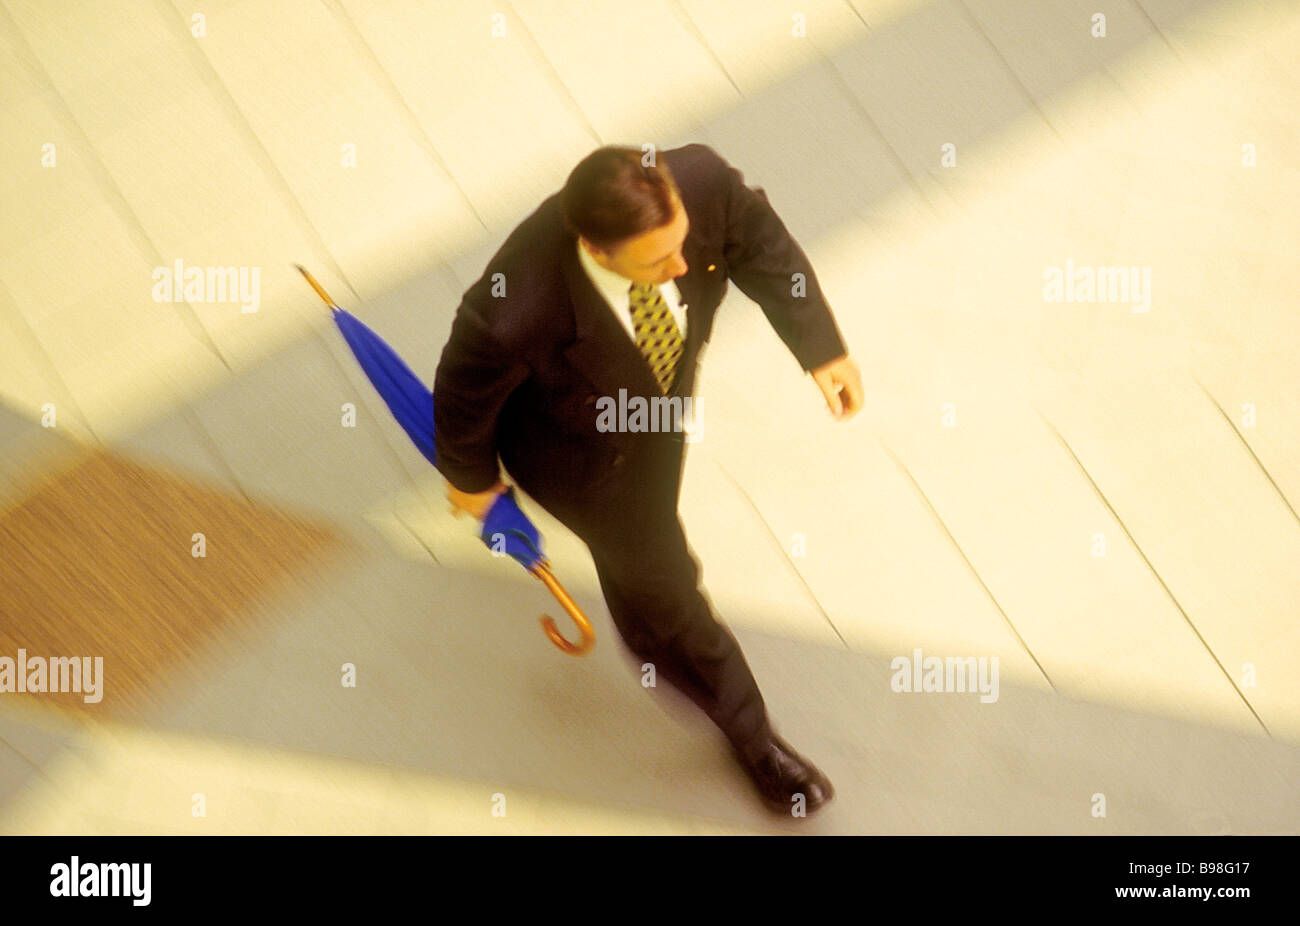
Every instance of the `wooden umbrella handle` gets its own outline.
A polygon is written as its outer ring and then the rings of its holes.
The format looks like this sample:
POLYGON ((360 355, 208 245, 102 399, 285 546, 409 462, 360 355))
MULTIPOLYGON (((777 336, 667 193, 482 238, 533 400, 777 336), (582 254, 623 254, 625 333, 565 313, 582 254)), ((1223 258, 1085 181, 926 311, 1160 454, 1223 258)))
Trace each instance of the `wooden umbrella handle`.
POLYGON ((546 565, 539 563, 529 571, 546 585, 578 627, 582 637, 581 641, 576 644, 572 643, 561 634, 555 621, 548 615, 539 619, 547 636, 556 647, 571 655, 585 655, 594 647, 595 635, 592 626, 582 611, 554 577, 546 565))

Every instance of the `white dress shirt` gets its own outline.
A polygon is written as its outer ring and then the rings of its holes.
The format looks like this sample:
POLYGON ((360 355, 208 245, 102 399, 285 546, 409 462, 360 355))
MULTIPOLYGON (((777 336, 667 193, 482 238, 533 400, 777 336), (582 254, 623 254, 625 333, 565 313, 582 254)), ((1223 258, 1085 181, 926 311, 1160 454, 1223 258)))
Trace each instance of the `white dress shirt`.
MULTIPOLYGON (((629 289, 634 282, 597 264, 582 246, 581 241, 576 241, 580 263, 595 287, 608 304, 635 345, 636 335, 631 313, 629 289)), ((684 343, 687 329, 687 305, 681 302, 681 295, 674 280, 659 286, 660 294, 675 320, 684 343)))

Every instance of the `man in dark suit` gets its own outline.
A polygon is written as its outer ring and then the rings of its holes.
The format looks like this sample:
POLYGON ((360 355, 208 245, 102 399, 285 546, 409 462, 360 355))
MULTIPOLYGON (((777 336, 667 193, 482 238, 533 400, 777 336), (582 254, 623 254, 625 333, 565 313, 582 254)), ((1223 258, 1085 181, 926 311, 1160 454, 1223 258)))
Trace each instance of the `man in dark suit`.
POLYGON ((575 167, 563 189, 547 199, 515 229, 463 297, 434 379, 436 455, 454 506, 482 520, 505 485, 499 476, 497 455, 516 484, 588 545, 612 619, 628 649, 697 703, 722 730, 769 806, 782 813, 814 811, 834 795, 829 780, 772 731, 761 695, 733 634, 715 618, 699 587, 699 566, 689 551, 677 510, 685 446, 683 430, 610 430, 608 408, 624 394, 628 403, 692 397, 698 353, 708 339, 729 278, 760 307, 803 369, 811 372, 836 419, 849 419, 862 405, 862 386, 807 258, 772 209, 763 190, 746 187, 742 174, 707 146, 694 144, 657 153, 610 146, 593 152, 575 167))

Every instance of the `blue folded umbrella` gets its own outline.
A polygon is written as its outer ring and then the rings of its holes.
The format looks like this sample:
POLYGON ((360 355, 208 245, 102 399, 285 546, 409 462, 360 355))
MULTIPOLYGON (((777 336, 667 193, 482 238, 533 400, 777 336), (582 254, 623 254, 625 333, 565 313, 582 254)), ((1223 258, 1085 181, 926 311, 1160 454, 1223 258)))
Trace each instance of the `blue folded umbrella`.
POLYGON ((434 435, 433 395, 423 382, 383 339, 347 311, 331 303, 335 322, 364 371, 397 420, 423 455, 436 467, 437 462, 434 435))
MULTIPOLYGON (((366 374, 397 420, 422 454, 433 466, 437 464, 434 434, 434 397, 424 383, 383 339, 351 314, 337 305, 302 265, 295 265, 312 287, 331 309, 337 326, 366 374)), ((594 640, 589 623, 550 574, 538 530, 518 507, 513 486, 498 496, 484 518, 480 537, 491 550, 508 554, 548 585, 583 632, 583 644, 575 645, 564 641, 549 618, 543 619, 549 638, 567 652, 586 653, 594 640)))
POLYGON ((513 557, 528 569, 547 562, 541 548, 541 537, 536 527, 521 511, 515 498, 515 488, 511 486, 497 497, 483 519, 480 537, 495 552, 502 552, 513 557))

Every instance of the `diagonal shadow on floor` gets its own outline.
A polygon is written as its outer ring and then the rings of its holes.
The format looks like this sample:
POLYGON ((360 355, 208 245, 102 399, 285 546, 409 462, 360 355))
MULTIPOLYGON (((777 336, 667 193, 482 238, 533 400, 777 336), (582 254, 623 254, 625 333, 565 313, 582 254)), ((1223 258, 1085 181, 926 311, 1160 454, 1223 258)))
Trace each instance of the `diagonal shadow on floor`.
MULTIPOLYGON (((158 725, 424 769, 440 775, 547 789, 592 801, 666 809, 744 824, 766 821, 710 727, 666 695, 667 714, 639 686, 591 589, 584 602, 599 621, 601 644, 589 660, 558 656, 536 629, 535 615, 551 604, 544 592, 407 562, 375 546, 307 597, 268 604, 249 652, 204 660, 172 679, 167 705, 149 718, 158 725), (342 662, 358 666, 358 688, 340 686, 342 662)), ((1100 708, 1005 685, 993 706, 959 695, 904 696, 889 691, 889 655, 840 652, 742 631, 741 641, 782 731, 835 779, 840 798, 826 813, 798 827, 804 832, 1296 832, 1297 818, 1277 815, 1289 802, 1300 756, 1295 748, 1179 722, 1100 708), (1107 795, 1108 817, 1090 816, 1096 793, 1107 795)), ((359 513, 416 477, 423 465, 335 342, 311 335, 208 394, 145 425, 122 444, 251 494, 267 495, 330 515, 361 531, 359 513), (355 442, 338 441, 337 408, 360 395, 369 415, 355 442)), ((823 62, 747 99, 704 127, 704 139, 780 194, 781 213, 798 239, 809 242, 910 185, 932 156, 930 144, 892 134, 886 121, 863 119, 874 101, 915 96, 917 76, 951 70, 952 46, 938 37, 959 33, 963 47, 983 41, 960 3, 923 6, 835 56, 836 73, 823 62), (806 106, 811 97, 852 121, 806 106)), ((1031 95, 1008 69, 926 95, 916 123, 946 120, 958 144, 981 143, 1020 118, 1040 118, 1034 100, 1092 74, 1155 33, 1132 30, 1040 74, 1031 95), (987 106, 990 85, 1008 91, 987 106)), ((459 294, 467 283, 442 265, 367 301, 364 314, 429 382, 459 294)), ((498 242, 483 239, 451 260, 476 275, 498 242)), ((32 765, 58 746, 18 748, 5 732, 5 740, 32 765)), ((1179 16, 1214 6, 1188 2, 1179 16)))

